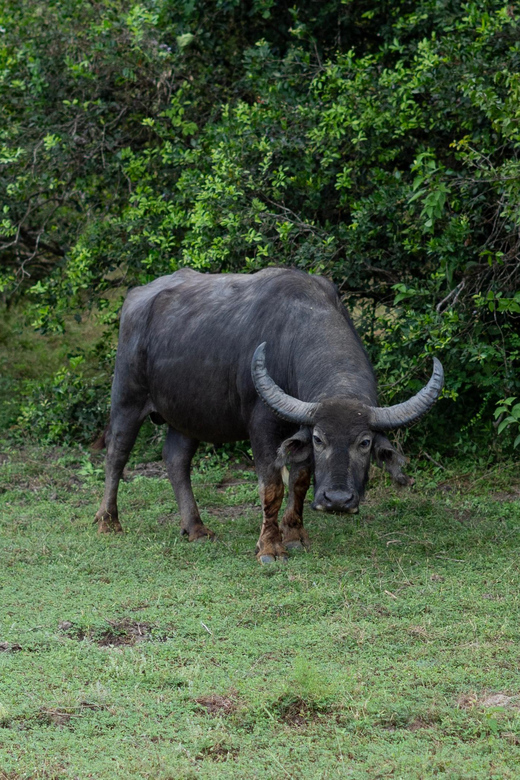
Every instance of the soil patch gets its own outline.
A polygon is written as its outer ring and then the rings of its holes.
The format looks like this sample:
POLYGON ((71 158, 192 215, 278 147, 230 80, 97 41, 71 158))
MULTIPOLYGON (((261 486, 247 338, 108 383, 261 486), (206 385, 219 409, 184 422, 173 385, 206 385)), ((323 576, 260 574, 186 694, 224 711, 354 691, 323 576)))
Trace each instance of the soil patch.
POLYGON ((214 716, 221 715, 229 715, 237 709, 237 701, 234 696, 226 697, 218 695, 210 695, 197 698, 196 702, 207 711, 207 713, 214 716))
MULTIPOLYGON (((22 651, 22 646, 18 644, 14 643, 13 644, 6 642, 0 642, 0 652, 15 652, 22 651)), ((0 779, 1 780, 1 775, 0 779)))
POLYGON ((88 710, 98 710, 107 709, 104 706, 85 701, 80 703, 77 707, 71 708, 48 708, 42 707, 39 711, 38 718, 41 722, 61 728, 68 727, 73 727, 74 721, 82 715, 83 711, 88 710))
POLYGON ((520 488, 516 487, 512 487, 511 491, 505 492, 500 492, 492 493, 491 496, 492 499, 498 502, 503 503, 511 502, 520 500, 520 488))
POLYGON ((231 747, 221 743, 216 743, 216 744, 202 749, 196 757, 196 760, 203 760, 208 758, 213 761, 218 762, 228 761, 229 760, 236 757, 239 753, 239 748, 231 747))
POLYGON ((86 631, 76 626, 68 621, 64 621, 59 624, 59 628, 73 638, 80 640, 87 638, 101 647, 107 647, 130 646, 143 641, 150 640, 152 627, 150 624, 125 619, 118 621, 107 621, 107 627, 97 627, 86 631))
POLYGON ((424 719, 419 716, 410 721, 407 726, 408 730, 413 732, 418 731, 422 729, 431 728, 433 724, 424 719))
POLYGON ((240 504, 242 505, 230 506, 214 506, 207 509, 207 513, 222 520, 233 520, 243 516, 247 511, 251 511, 256 506, 253 504, 240 504))
POLYGON ((107 630, 90 637, 100 646, 110 646, 133 645, 139 642, 149 639, 151 635, 151 626, 145 623, 133 622, 126 619, 121 621, 107 621, 110 627, 107 630))
POLYGON ((500 692, 494 693, 484 691, 480 694, 474 693, 462 694, 457 701, 457 706, 462 709, 471 709, 475 707, 484 708, 494 708, 499 707, 513 709, 520 709, 520 695, 509 695, 500 692))
POLYGON ((481 517, 476 515, 474 510, 466 509, 461 510, 453 512, 453 518, 457 521, 464 526, 474 526, 478 525, 485 520, 481 517))
POLYGON ((132 469, 124 469, 124 479, 132 479, 138 476, 143 476, 149 478, 167 479, 167 471, 165 465, 162 461, 155 462, 139 463, 132 469))
POLYGON ((317 720, 325 710, 316 706, 312 703, 306 701, 300 697, 296 697, 289 700, 285 699, 280 700, 276 708, 280 720, 285 723, 293 727, 304 727, 310 723, 317 720))
POLYGON ((408 627, 408 633, 413 637, 417 639, 428 640, 429 637, 427 631, 424 627, 419 625, 418 625, 408 627))
POLYGON ((49 725, 53 725, 62 728, 69 725, 73 717, 79 714, 56 708, 49 708, 51 709, 41 708, 39 714, 39 720, 49 725))

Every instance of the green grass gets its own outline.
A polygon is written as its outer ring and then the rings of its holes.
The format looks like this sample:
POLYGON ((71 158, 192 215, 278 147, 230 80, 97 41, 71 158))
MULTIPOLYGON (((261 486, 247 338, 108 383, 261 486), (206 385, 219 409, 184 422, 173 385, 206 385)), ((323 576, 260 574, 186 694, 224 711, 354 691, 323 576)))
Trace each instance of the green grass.
POLYGON ((292 554, 288 564, 260 568, 253 553, 260 523, 255 477, 248 471, 234 472, 234 482, 223 482, 225 467, 207 458, 195 476, 195 489, 205 522, 219 535, 216 544, 188 544, 179 537, 177 508, 167 479, 137 476, 122 485, 120 508, 126 535, 99 537, 92 522, 103 491, 98 466, 81 450, 3 450, 0 473, 0 778, 149 778, 155 780, 186 778, 517 778, 520 735, 519 546, 520 492, 514 466, 476 475, 443 472, 442 483, 428 473, 418 474, 415 491, 397 492, 378 474, 359 515, 331 517, 306 510, 306 523, 314 546, 309 554, 292 554))

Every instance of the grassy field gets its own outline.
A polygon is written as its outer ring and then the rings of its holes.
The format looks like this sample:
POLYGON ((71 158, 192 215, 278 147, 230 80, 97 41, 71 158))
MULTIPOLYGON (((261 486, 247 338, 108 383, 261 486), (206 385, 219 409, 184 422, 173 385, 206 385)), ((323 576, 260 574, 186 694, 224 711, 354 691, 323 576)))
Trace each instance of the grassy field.
POLYGON ((520 671, 519 572, 520 488, 514 465, 480 474, 416 473, 417 488, 399 493, 378 473, 359 515, 332 517, 306 511, 312 552, 293 554, 287 564, 260 568, 253 553, 259 527, 259 505, 253 473, 206 460, 195 474, 195 489, 205 523, 219 535, 217 543, 188 544, 179 537, 176 504, 160 463, 132 468, 121 490, 121 517, 126 534, 99 538, 92 521, 102 493, 100 465, 81 450, 5 448, 0 457, 0 779, 26 778, 146 778, 162 780, 185 778, 518 778, 520 774, 520 671))

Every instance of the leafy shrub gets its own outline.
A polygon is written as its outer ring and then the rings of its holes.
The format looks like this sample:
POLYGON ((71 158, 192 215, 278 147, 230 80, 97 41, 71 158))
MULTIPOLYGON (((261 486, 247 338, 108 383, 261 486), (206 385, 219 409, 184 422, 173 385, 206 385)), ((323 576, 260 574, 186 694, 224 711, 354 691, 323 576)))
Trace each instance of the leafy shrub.
POLYGON ((30 290, 35 324, 42 330, 61 330, 70 314, 96 304, 114 324, 122 290, 186 265, 209 272, 251 271, 273 264, 294 266, 333 278, 356 317, 379 375, 382 403, 398 401, 426 380, 434 353, 443 360, 447 376, 443 405, 423 423, 431 444, 466 450, 497 442, 492 413, 500 398, 520 397, 520 211, 520 47, 515 9, 497 0, 386 4, 330 2, 279 7, 268 2, 172 4, 167 0, 147 0, 129 7, 117 0, 107 8, 69 2, 48 5, 32 0, 22 6, 4 4, 5 32, 0 39, 0 91, 8 116, 3 132, 1 196, 3 261, 0 280, 6 298, 30 290))
POLYGON ((68 366, 59 370, 52 376, 42 381, 32 380, 26 382, 19 416, 17 422, 20 432, 45 444, 56 443, 65 444, 80 443, 89 444, 105 425, 108 418, 110 380, 107 374, 101 373, 91 376, 85 369, 85 358, 81 355, 70 358, 68 366))
POLYGON ((513 443, 515 449, 520 443, 520 402, 515 403, 518 399, 515 397, 510 397, 499 401, 495 410, 494 415, 498 422, 497 429, 499 435, 507 429, 510 429, 516 437, 513 443))

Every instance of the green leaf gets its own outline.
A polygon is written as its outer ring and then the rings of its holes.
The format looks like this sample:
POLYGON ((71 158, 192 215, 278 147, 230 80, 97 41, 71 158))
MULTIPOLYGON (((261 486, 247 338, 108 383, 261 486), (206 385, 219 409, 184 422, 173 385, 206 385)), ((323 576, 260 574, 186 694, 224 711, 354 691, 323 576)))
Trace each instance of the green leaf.
POLYGON ((194 40, 196 36, 191 33, 187 33, 176 36, 176 40, 178 47, 182 50, 189 46, 194 40))

